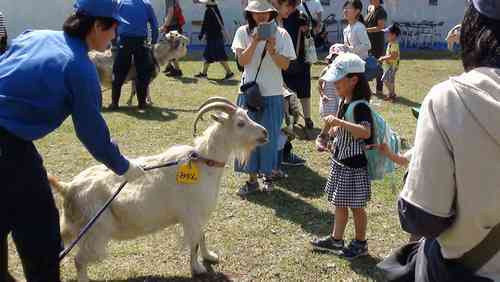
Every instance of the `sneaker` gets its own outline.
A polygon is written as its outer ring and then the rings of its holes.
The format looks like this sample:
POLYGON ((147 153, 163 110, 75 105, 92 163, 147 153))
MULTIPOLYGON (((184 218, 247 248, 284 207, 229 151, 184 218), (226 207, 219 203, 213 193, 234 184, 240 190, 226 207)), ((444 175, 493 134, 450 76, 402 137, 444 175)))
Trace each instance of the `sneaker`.
POLYGON ((298 166, 303 166, 306 162, 305 160, 292 153, 288 156, 285 156, 283 160, 282 165, 287 166, 297 167, 298 166))
POLYGON ((348 248, 343 251, 343 257, 347 259, 347 260, 351 260, 355 259, 359 257, 368 255, 368 245, 366 241, 364 242, 359 241, 355 240, 352 240, 349 245, 348 248))
POLYGON ((234 73, 232 72, 228 73, 227 73, 223 79, 224 80, 226 80, 232 78, 234 75, 234 73))
POLYGON ((272 179, 273 178, 265 177, 263 182, 263 186, 262 191, 268 193, 272 192, 274 189, 274 187, 272 179))
POLYGON ((312 244, 313 250, 330 252, 336 254, 341 254, 343 249, 344 249, 344 240, 334 240, 330 235, 327 236, 322 238, 320 238, 310 241, 311 246, 312 244))
POLYGON ((252 183, 247 181, 244 186, 240 188, 237 194, 242 197, 252 194, 257 193, 259 190, 259 183, 257 182, 252 183))
POLYGON ((196 78, 206 78, 207 76, 207 74, 205 73, 199 72, 201 73, 199 73, 193 76, 196 78))

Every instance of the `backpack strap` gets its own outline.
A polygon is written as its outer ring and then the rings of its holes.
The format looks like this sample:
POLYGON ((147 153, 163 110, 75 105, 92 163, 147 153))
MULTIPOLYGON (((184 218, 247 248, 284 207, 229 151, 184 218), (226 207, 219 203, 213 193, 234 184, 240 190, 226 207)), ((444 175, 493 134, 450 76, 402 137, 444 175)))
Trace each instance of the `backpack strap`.
POLYGON ((500 224, 496 224, 490 231, 484 239, 477 245, 473 248, 467 252, 460 258, 453 260, 466 267, 471 272, 475 273, 479 270, 495 256, 500 250, 500 224))
POLYGON ((359 104, 364 104, 366 105, 372 110, 369 104, 369 103, 364 100, 358 100, 350 103, 344 115, 345 120, 351 122, 355 123, 354 116, 354 111, 355 107, 359 104))

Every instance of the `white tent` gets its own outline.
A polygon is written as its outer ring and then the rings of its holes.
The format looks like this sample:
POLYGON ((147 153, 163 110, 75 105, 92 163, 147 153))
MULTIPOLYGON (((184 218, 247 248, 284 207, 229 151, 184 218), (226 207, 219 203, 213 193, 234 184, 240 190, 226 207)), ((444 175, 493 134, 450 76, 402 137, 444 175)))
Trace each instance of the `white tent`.
MULTIPOLYGON (((72 0, 0 0, 0 9, 7 18, 9 35, 11 39, 26 29, 60 29, 65 18, 72 10, 72 0)), ((462 20, 466 0, 385 0, 384 6, 389 15, 389 21, 415 21, 430 20, 436 22, 444 21, 443 32, 447 30, 462 20)), ((203 16, 204 6, 195 4, 190 0, 180 0, 186 19, 185 33, 193 39, 193 43, 197 44, 197 31, 199 31, 199 24, 203 16)), ((243 10, 240 0, 219 0, 219 5, 229 32, 234 32, 238 25, 243 22, 243 10)), ((342 19, 342 6, 344 1, 334 0, 321 0, 325 10, 324 17, 330 14, 336 14, 337 19, 342 19)), ((162 23, 164 16, 164 0, 151 0, 158 16, 158 20, 162 23)), ((362 1, 367 6, 368 0, 362 1)))

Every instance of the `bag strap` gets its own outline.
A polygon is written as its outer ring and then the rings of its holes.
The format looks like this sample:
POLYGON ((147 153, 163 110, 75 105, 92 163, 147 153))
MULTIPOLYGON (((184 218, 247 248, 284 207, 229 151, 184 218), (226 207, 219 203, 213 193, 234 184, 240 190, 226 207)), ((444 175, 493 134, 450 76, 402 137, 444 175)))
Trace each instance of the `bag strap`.
POLYGON ((226 40, 229 40, 229 36, 228 36, 224 26, 223 21, 216 9, 211 6, 207 6, 207 8, 211 10, 214 14, 221 29, 221 31, 226 40))
POLYGON ((212 10, 212 11, 214 14, 220 27, 222 28, 220 29, 224 29, 224 23, 223 25, 222 20, 223 19, 219 18, 219 15, 215 9, 211 6, 207 6, 208 9, 212 10))
POLYGON ((264 46, 264 49, 260 59, 260 61, 254 81, 257 81, 257 78, 261 68, 261 66, 265 56, 266 56, 266 50, 264 46))
POLYGON ((351 101, 344 115, 345 119, 350 122, 355 122, 354 119, 354 108, 359 104, 363 104, 367 105, 370 109, 370 111, 372 110, 369 104, 364 100, 359 100, 355 101, 351 101))
POLYGON ((480 269, 497 254, 500 250, 500 223, 493 227, 484 239, 477 245, 473 248, 467 252, 460 258, 452 261, 457 262, 464 266, 470 271, 476 273, 480 269))
POLYGON ((299 28, 299 31, 297 37, 296 52, 297 59, 299 56, 300 46, 301 42, 302 32, 299 28))
POLYGON ((312 24, 313 18, 307 5, 305 1, 302 2, 302 3, 310 19, 310 27, 312 27, 312 24))

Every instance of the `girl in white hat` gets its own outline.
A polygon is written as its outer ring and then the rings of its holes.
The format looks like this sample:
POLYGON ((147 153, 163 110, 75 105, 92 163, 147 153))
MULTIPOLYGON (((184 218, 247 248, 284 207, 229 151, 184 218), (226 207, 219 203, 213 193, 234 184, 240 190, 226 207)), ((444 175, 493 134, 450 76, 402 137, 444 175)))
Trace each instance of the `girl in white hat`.
MULTIPOLYGON (((248 24, 239 28, 236 33, 233 41, 232 48, 240 65, 244 67, 242 78, 242 84, 249 82, 256 81, 264 100, 262 109, 258 112, 249 112, 250 116, 266 128, 269 133, 269 142, 265 145, 258 147, 251 155, 246 164, 237 163, 235 167, 236 171, 248 173, 249 179, 238 192, 242 196, 259 191, 258 174, 264 175, 263 191, 271 191, 273 187, 271 175, 278 167, 278 142, 283 116, 283 92, 282 88, 283 82, 282 71, 287 69, 290 61, 296 58, 292 41, 288 33, 280 27, 276 27, 274 34, 265 40, 259 37, 257 30, 259 24, 269 23, 276 17, 277 12, 267 0, 250 0, 245 10, 245 14, 248 24), (258 70, 262 59, 260 71, 258 70)), ((245 96, 240 94, 237 101, 238 105, 242 106, 246 104, 245 96)))

